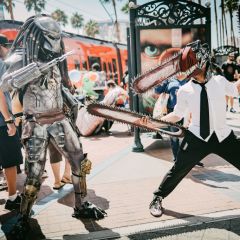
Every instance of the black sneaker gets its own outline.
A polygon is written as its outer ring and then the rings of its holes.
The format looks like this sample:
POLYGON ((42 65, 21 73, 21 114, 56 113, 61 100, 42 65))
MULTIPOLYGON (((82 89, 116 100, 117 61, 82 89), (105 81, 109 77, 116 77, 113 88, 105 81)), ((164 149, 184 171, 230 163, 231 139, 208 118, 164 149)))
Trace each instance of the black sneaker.
POLYGON ((7 200, 5 205, 5 209, 12 211, 13 210, 19 210, 20 208, 21 201, 21 197, 18 195, 14 201, 8 200, 7 200))
POLYGON ((236 110, 233 108, 231 108, 230 111, 232 113, 236 113, 236 110))
POLYGON ((155 217, 160 217, 163 213, 162 202, 162 198, 158 196, 157 197, 156 196, 150 204, 149 208, 151 215, 153 215, 155 217))

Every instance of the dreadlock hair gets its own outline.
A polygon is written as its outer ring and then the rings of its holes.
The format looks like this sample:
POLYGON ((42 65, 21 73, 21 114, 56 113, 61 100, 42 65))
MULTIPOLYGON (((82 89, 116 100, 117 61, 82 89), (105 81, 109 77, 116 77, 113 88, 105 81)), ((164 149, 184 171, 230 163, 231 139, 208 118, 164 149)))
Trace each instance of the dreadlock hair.
MULTIPOLYGON (((29 17, 21 27, 11 47, 9 55, 13 53, 14 51, 18 49, 22 49, 23 55, 23 67, 33 62, 37 62, 41 57, 42 59, 41 48, 43 45, 45 40, 44 37, 44 31, 38 27, 38 26, 35 21, 36 18, 41 17, 51 17, 51 16, 44 14, 40 14, 38 15, 29 17)), ((63 61, 58 63, 64 86, 69 87, 70 87, 71 84, 69 79, 67 67, 67 61, 65 60, 63 61)), ((64 54, 65 53, 65 49, 64 44, 62 38, 61 41, 61 49, 59 54, 60 56, 64 54)))

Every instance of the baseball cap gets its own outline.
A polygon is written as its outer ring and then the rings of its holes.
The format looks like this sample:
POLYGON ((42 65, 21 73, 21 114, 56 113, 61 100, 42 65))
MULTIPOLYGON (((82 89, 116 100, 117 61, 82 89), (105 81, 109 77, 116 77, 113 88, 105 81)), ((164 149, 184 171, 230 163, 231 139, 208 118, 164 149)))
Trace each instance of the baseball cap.
POLYGON ((107 85, 111 84, 115 85, 117 84, 113 81, 115 80, 108 80, 107 83, 107 85))
POLYGON ((2 46, 7 48, 8 46, 9 48, 10 44, 6 36, 2 34, 0 34, 0 45, 2 45, 2 46))

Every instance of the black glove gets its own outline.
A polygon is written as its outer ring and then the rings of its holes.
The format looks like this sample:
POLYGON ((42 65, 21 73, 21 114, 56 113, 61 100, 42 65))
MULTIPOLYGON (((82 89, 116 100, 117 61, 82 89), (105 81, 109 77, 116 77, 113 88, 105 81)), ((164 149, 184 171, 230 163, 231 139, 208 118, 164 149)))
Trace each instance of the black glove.
POLYGON ((74 209, 74 214, 71 216, 78 218, 92 218, 97 220, 102 219, 106 216, 107 216, 107 213, 102 209, 98 207, 90 202, 87 201, 82 204, 82 209, 74 209))

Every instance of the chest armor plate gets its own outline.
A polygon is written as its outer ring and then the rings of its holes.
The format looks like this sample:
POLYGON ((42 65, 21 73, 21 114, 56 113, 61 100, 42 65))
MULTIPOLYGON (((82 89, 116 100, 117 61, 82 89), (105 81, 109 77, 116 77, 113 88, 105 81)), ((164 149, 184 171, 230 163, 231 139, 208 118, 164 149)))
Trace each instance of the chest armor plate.
POLYGON ((23 101, 23 106, 24 112, 31 114, 33 113, 40 112, 47 112, 53 110, 61 110, 63 106, 63 100, 61 90, 61 76, 59 68, 55 65, 50 72, 44 76, 40 78, 28 85, 23 101))

